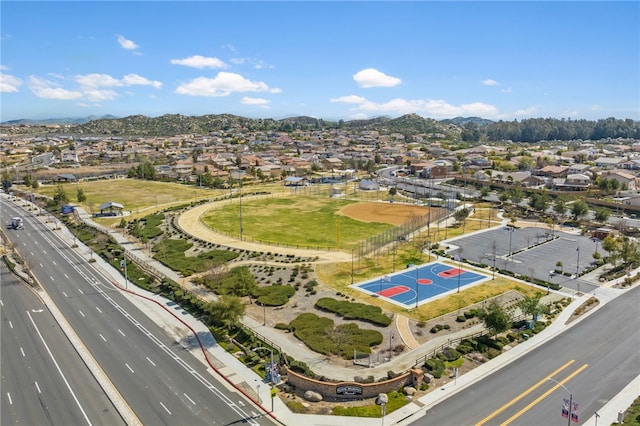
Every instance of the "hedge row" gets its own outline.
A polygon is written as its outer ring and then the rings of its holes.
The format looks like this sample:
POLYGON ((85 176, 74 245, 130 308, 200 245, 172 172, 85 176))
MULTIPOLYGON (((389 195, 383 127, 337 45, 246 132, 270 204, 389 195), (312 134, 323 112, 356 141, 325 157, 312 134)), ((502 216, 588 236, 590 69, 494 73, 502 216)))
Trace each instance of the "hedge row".
POLYGON ((319 309, 337 314, 348 320, 363 320, 377 325, 388 326, 391 322, 391 318, 383 314, 380 307, 359 303, 339 300, 326 297, 325 298, 321 298, 316 302, 315 307, 319 309))

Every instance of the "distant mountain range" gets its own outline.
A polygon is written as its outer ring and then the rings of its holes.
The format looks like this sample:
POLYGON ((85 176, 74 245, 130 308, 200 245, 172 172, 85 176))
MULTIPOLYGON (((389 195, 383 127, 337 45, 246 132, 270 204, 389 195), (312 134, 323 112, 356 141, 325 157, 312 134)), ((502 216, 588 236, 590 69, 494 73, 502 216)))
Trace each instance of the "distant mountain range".
MULTIPOLYGON (((295 128, 306 127, 329 127, 368 128, 377 128, 383 123, 391 124, 393 128, 399 125, 413 127, 427 131, 436 123, 463 125, 473 122, 479 126, 483 126, 493 123, 493 121, 477 117, 459 117, 439 121, 422 117, 416 114, 408 114, 394 119, 387 117, 380 117, 363 120, 353 120, 349 121, 339 120, 331 121, 305 116, 292 116, 281 119, 251 119, 229 114, 194 116, 184 116, 177 114, 169 114, 154 118, 141 115, 135 115, 122 118, 108 114, 101 116, 74 117, 37 119, 23 119, 11 120, 0 123, 2 125, 27 125, 31 126, 48 125, 83 125, 94 121, 111 120, 124 120, 130 124, 137 123, 156 124, 151 127, 157 127, 158 122, 179 118, 181 122, 188 118, 196 122, 203 121, 219 121, 210 119, 214 117, 220 117, 225 123, 234 122, 247 124, 246 120, 262 123, 280 123, 286 126, 288 124, 295 128)), ((125 124, 123 127, 132 127, 125 124)))
POLYGON ((112 115, 108 115, 98 116, 91 115, 86 117, 64 118, 31 119, 25 119, 11 120, 0 123, 2 125, 72 125, 83 124, 89 122, 93 120, 102 119, 117 119, 118 117, 112 115))

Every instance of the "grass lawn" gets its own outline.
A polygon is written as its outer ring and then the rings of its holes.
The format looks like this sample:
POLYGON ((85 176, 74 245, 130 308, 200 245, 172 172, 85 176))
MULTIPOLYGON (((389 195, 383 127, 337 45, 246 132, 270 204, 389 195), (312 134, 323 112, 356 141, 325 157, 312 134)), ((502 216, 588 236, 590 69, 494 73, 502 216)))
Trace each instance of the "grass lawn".
MULTIPOLYGON (((111 180, 85 181, 77 183, 66 183, 62 184, 69 200, 73 203, 77 203, 77 192, 78 188, 82 189, 88 200, 80 206, 91 212, 96 212, 100 205, 109 201, 113 201, 122 204, 126 210, 136 211, 162 205, 184 203, 206 198, 222 195, 226 191, 218 190, 204 189, 177 183, 149 181, 133 179, 113 179, 111 180)), ((37 193, 53 196, 57 185, 44 185, 37 189, 37 193)))
MULTIPOLYGON (((266 243, 315 248, 337 248, 345 250, 358 247, 360 241, 391 228, 390 224, 358 221, 340 214, 339 209, 355 202, 350 200, 299 196, 297 197, 281 198, 243 199, 242 206, 243 234, 247 240, 266 243)), ((238 201, 208 212, 202 219, 205 224, 213 229, 231 235, 238 235, 240 209, 238 201)))

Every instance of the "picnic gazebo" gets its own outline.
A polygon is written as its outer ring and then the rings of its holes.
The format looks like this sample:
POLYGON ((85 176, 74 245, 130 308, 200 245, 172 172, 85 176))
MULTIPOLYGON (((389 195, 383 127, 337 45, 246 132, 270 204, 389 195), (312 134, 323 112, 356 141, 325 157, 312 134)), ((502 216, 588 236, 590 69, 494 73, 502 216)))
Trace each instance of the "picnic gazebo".
POLYGON ((98 207, 99 211, 99 216, 114 216, 121 215, 124 207, 123 205, 112 201, 103 204, 98 207))

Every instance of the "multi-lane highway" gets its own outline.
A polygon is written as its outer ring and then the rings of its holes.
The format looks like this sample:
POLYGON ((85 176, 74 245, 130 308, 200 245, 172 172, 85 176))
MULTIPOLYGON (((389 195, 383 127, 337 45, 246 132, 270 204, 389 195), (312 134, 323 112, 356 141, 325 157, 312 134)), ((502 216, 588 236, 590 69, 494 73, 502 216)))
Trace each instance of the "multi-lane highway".
POLYGON ((640 288, 634 288, 621 297, 614 299, 576 325, 542 346, 427 411, 427 415, 411 424, 418 425, 529 425, 533 426, 566 424, 567 420, 560 415, 564 400, 572 396, 572 401, 578 404, 578 422, 573 424, 582 424, 634 379, 640 375, 640 317, 637 312, 640 301, 640 288))
POLYGON ((46 307, 35 293, 9 272, 4 262, 0 262, 0 281, 1 285, 0 314, 2 331, 0 341, 2 366, 1 424, 42 425, 46 424, 67 425, 116 425, 125 424, 118 412, 89 371, 46 307))
POLYGON ((237 392, 216 379, 205 366, 163 331, 117 290, 108 279, 87 262, 87 257, 71 247, 53 230, 3 196, 0 200, 0 220, 4 223, 12 216, 21 215, 25 221, 25 230, 8 230, 7 234, 33 273, 63 313, 75 331, 140 421, 144 424, 173 424, 208 425, 242 423, 251 424, 272 424, 272 420, 237 392))

